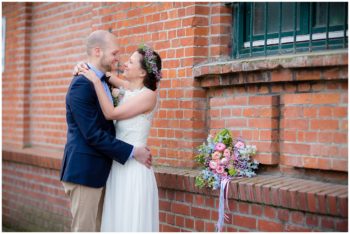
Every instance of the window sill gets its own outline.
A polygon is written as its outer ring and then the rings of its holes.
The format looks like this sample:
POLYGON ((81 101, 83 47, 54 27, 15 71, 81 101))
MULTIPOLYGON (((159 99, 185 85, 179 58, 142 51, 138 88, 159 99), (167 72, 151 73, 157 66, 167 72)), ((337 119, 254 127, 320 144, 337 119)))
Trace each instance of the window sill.
POLYGON ((348 54, 348 50, 335 50, 331 51, 325 51, 314 53, 292 54, 266 57, 262 57, 214 62, 207 63, 194 66, 194 77, 198 79, 200 82, 201 87, 208 87, 232 85, 237 85, 253 83, 259 83, 282 82, 304 80, 312 80, 347 79, 348 54), (340 76, 334 77, 325 76, 321 74, 320 76, 299 77, 293 74, 289 76, 281 75, 272 76, 270 71, 283 69, 286 70, 298 70, 317 67, 326 70, 335 67, 344 67, 340 76), (246 73, 263 72, 261 71, 268 72, 267 75, 261 76, 247 76, 246 73))
POLYGON ((63 151, 48 151, 47 149, 32 147, 34 148, 14 149, 10 149, 2 148, 2 160, 8 161, 41 167, 49 169, 60 170, 61 166, 61 163, 63 155, 63 151))

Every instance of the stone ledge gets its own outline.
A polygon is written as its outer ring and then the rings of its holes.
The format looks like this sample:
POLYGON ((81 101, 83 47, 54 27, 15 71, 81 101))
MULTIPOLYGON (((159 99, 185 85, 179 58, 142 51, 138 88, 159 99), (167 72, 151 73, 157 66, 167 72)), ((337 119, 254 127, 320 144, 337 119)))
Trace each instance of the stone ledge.
POLYGON ((280 82, 294 81, 319 80, 326 80, 347 79, 348 75, 347 69, 348 63, 348 50, 335 50, 323 52, 292 54, 276 56, 249 58, 207 63, 195 65, 193 69, 193 73, 200 83, 200 87, 210 87, 230 85, 235 85, 255 83, 280 82), (300 71, 304 71, 308 72, 311 68, 317 68, 320 70, 320 75, 305 76, 305 73, 297 73, 300 71), (294 71, 290 74, 286 74, 284 71, 288 69, 294 71), (339 69, 336 72, 333 68, 339 69), (332 75, 338 71, 337 75, 332 75))
MULTIPOLYGON (((343 217, 348 217, 348 186, 295 178, 279 176, 260 175, 252 178, 237 178, 230 183, 229 190, 229 198, 231 199, 274 206, 315 213, 343 217)), ((165 167, 154 167, 158 186, 162 188, 201 194, 218 197, 219 192, 195 187, 195 176, 199 174, 200 170, 165 167)), ((17 163, 27 164, 50 169, 60 170, 61 164, 62 152, 56 151, 46 151, 42 149, 32 149, 14 150, 3 149, 3 161, 11 161, 17 163)))
POLYGON ((50 151, 46 149, 40 148, 35 148, 13 149, 7 149, 3 147, 2 152, 2 160, 9 161, 13 161, 13 162, 36 166, 51 169, 60 170, 61 166, 61 163, 63 155, 63 151, 50 151))
MULTIPOLYGON (((237 178, 230 183, 229 190, 229 198, 231 199, 280 207, 314 213, 343 217, 348 217, 348 186, 320 182, 309 180, 294 178, 279 176, 260 175, 252 178, 237 178)), ((220 192, 207 189, 200 189, 195 186, 195 176, 199 174, 199 170, 188 170, 160 167, 155 169, 158 186, 162 188, 204 194, 211 196, 218 196, 220 192)))

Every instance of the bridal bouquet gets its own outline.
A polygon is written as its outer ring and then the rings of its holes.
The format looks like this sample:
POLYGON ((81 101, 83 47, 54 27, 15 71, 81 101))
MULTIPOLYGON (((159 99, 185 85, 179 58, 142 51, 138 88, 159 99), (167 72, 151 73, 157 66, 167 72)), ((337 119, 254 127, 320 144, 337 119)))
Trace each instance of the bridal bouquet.
POLYGON ((258 168, 259 162, 250 158, 255 155, 257 150, 256 146, 246 145, 243 139, 239 138, 234 141, 229 130, 223 129, 213 138, 210 134, 207 139, 207 144, 204 143, 198 147, 199 154, 194 158, 203 168, 200 175, 195 178, 195 185, 201 188, 206 187, 210 188, 214 190, 220 188, 219 220, 216 228, 220 231, 223 223, 224 201, 224 192, 229 181, 238 177, 251 177, 256 175, 254 171, 258 168))
POLYGON ((196 156, 195 160, 204 168, 199 176, 196 177, 196 186, 201 188, 206 187, 211 188, 214 190, 220 188, 221 180, 225 178, 242 177, 250 177, 255 176, 255 171, 258 167, 259 163, 255 160, 252 161, 250 157, 256 155, 256 146, 246 145, 242 139, 233 140, 229 130, 223 129, 213 138, 210 134, 207 139, 207 144, 203 143, 198 149, 199 154, 196 156))

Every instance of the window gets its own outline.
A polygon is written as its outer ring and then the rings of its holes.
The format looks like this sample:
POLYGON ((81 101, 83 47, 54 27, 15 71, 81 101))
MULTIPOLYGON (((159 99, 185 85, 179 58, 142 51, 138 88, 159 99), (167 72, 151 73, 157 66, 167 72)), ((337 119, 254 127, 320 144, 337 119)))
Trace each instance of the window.
POLYGON ((6 36, 6 18, 4 17, 2 17, 2 72, 4 72, 5 62, 5 44, 6 38, 5 40, 6 36))
POLYGON ((348 2, 315 2, 311 3, 303 2, 249 2, 241 3, 233 3, 234 15, 234 36, 233 57, 237 58, 276 54, 293 53, 307 51, 347 48, 348 41, 347 22, 348 2))

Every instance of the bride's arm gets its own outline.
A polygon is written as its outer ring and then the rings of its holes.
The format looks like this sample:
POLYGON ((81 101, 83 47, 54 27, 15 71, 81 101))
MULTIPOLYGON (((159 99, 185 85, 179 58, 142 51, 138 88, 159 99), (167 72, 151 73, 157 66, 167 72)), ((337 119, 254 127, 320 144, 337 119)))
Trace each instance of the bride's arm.
POLYGON ((108 76, 109 78, 108 82, 114 87, 118 87, 118 88, 122 87, 126 89, 129 89, 129 82, 125 80, 118 78, 116 75, 109 72, 106 73, 107 78, 108 76))
POLYGON ((128 119, 135 116, 148 112, 154 109, 155 106, 157 101, 157 96, 156 92, 148 89, 147 89, 135 96, 130 98, 126 102, 119 106, 115 108, 114 109, 110 116, 106 117, 108 119, 119 120, 128 119))
MULTIPOLYGON (((118 87, 118 88, 122 87, 126 89, 129 89, 129 82, 125 80, 118 78, 118 76, 114 74, 110 73, 112 72, 108 72, 107 71, 106 76, 110 78, 109 79, 108 82, 114 87, 118 87)), ((78 64, 74 67, 73 71, 73 75, 75 75, 79 74, 79 72, 89 69, 86 63, 84 62, 78 62, 78 64)))
POLYGON ((147 89, 138 95, 133 97, 122 105, 115 108, 109 99, 104 89, 101 81, 92 70, 85 70, 78 73, 82 74, 94 84, 95 89, 102 111, 106 119, 111 120, 118 120, 127 119, 135 116, 152 110, 155 106, 157 98, 156 92, 147 89))

